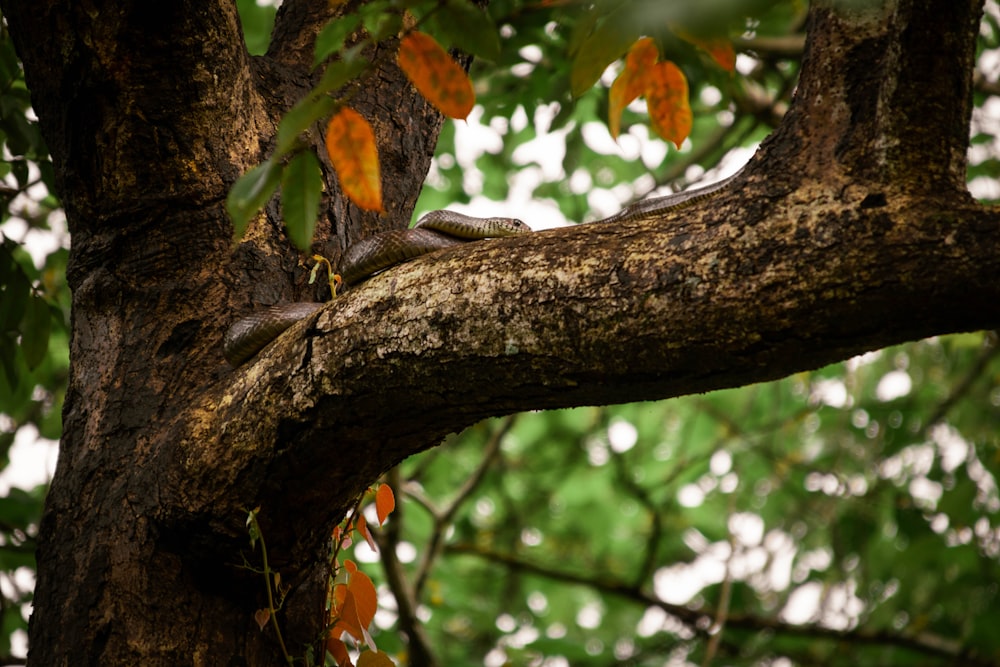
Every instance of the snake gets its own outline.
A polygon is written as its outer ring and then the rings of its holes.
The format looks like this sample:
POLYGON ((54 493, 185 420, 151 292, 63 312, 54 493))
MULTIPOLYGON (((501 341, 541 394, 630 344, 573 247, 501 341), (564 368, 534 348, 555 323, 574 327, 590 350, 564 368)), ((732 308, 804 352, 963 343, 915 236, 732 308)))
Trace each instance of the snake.
MULTIPOLYGON (((345 284, 354 285, 396 265, 433 252, 472 241, 517 235, 532 231, 530 227, 518 219, 502 217, 479 218, 447 210, 438 210, 426 214, 412 228, 384 232, 367 238, 348 247, 344 254, 340 275, 345 284)), ((223 344, 223 356, 235 368, 246 362, 292 325, 316 312, 324 304, 311 302, 295 302, 270 306, 236 322, 226 333, 223 344)), ((736 178, 737 174, 713 184, 661 197, 645 199, 626 207, 616 214, 590 224, 610 223, 621 224, 658 218, 666 212, 705 201, 727 186, 736 178)))
MULTIPOLYGON (((348 247, 344 254, 339 274, 344 284, 355 285, 389 268, 427 254, 477 240, 512 236, 532 231, 530 227, 520 220, 506 217, 475 217, 448 210, 437 210, 426 214, 412 228, 378 233, 348 247)), ((316 312, 324 304, 312 302, 293 302, 272 306, 254 313, 235 322, 226 333, 223 342, 223 356, 235 368, 246 362, 292 325, 316 312)))

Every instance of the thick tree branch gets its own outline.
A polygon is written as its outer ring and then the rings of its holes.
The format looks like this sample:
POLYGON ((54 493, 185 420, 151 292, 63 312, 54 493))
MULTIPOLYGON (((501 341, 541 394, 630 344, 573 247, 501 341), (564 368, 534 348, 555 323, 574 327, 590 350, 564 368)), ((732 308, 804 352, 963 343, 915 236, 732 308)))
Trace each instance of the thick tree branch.
POLYGON ((308 553, 359 486, 406 456, 483 417, 522 410, 659 398, 777 378, 876 348, 930 335, 996 326, 1000 315, 1000 216, 973 203, 963 188, 977 1, 963 3, 887 3, 881 10, 835 11, 819 2, 810 14, 810 40, 796 97, 779 130, 763 146, 742 177, 710 202, 643 221, 586 225, 453 249, 380 275, 329 306, 211 393, 211 410, 182 433, 184 461, 173 473, 185 502, 204 507, 220 498, 192 496, 180 482, 214 466, 230 477, 263 476, 271 481, 255 499, 284 517, 305 504, 329 507, 329 516, 302 517, 268 531, 290 540, 289 552, 308 553), (946 102, 926 94, 928 72, 954 90, 946 102), (925 131, 915 132, 908 119, 914 113, 932 118, 925 131))
MULTIPOLYGON (((191 437, 181 480, 212 464, 238 472, 255 459, 281 492, 260 502, 297 506, 316 500, 296 494, 313 470, 323 471, 324 486, 348 497, 358 490, 342 470, 345 455, 360 450, 373 473, 483 417, 522 410, 660 398, 778 378, 887 345, 948 332, 995 327, 1000 321, 1000 216, 981 207, 866 190, 846 191, 838 202, 816 205, 837 195, 814 185, 779 200, 745 189, 702 207, 666 215, 662 220, 611 225, 594 224, 464 247, 398 267, 335 301, 238 372, 191 437), (289 448, 277 456, 266 443, 278 440, 289 448)), ((292 521, 292 534, 306 534, 292 521)))

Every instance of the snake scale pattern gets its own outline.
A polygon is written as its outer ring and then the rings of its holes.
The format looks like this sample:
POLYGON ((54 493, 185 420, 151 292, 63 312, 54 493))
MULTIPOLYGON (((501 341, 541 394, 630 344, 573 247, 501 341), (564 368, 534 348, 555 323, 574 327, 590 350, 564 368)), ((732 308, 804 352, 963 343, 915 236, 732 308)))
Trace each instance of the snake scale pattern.
MULTIPOLYGON (((424 216, 413 228, 385 232, 371 237, 349 247, 345 253, 340 276, 346 284, 356 284, 383 270, 425 254, 475 240, 516 235, 532 231, 525 223, 513 218, 477 218, 451 211, 434 211, 424 216)), ((277 305, 260 311, 238 321, 227 331, 223 346, 224 356, 233 367, 243 364, 294 323, 316 312, 323 304, 297 302, 277 305)), ((702 202, 727 186, 735 179, 735 175, 714 184, 666 196, 641 201, 610 217, 590 224, 633 222, 656 218, 668 211, 702 202)))
MULTIPOLYGON (((478 218, 451 211, 433 211, 422 217, 412 229, 394 230, 375 235, 350 246, 344 254, 340 275, 346 285, 356 284, 385 269, 435 251, 477 240, 517 235, 531 231, 530 227, 518 219, 500 217, 478 218)), ((223 344, 223 354, 231 366, 237 367, 251 358, 271 341, 296 322, 316 312, 324 304, 318 303, 294 302, 274 306, 257 312, 236 322, 227 332, 223 344)))

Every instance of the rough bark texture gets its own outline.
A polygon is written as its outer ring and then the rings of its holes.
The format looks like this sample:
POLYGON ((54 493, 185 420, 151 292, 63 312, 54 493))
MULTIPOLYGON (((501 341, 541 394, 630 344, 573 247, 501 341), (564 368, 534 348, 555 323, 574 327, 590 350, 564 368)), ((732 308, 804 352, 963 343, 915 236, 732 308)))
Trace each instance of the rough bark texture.
MULTIPOLYGON (((327 2, 285 0, 268 57, 250 59, 242 45, 234 4, 228 1, 62 0, 36 5, 0 2, 19 49, 53 160, 72 233, 73 339, 61 454, 41 530, 30 660, 31 665, 281 665, 273 634, 259 632, 251 615, 262 605, 259 581, 235 566, 246 547, 245 508, 261 506, 261 520, 275 564, 293 587, 282 616, 294 654, 320 630, 325 539, 353 497, 395 463, 482 417, 527 409, 657 398, 771 379, 900 341, 1000 325, 1000 216, 975 204, 963 188, 978 0, 900 0, 858 14, 814 3, 803 78, 790 112, 738 181, 711 203, 640 223, 583 226, 459 248, 392 270, 346 295, 282 337, 257 360, 234 372, 221 360, 220 341, 228 323, 254 306, 314 297, 272 205, 235 252, 222 202, 232 181, 266 154, 280 115, 309 84, 310 40, 329 11, 327 2)), ((378 131, 388 216, 378 219, 349 206, 330 176, 316 248, 333 258, 357 238, 408 221, 441 121, 404 81, 389 59, 354 101, 378 131)))

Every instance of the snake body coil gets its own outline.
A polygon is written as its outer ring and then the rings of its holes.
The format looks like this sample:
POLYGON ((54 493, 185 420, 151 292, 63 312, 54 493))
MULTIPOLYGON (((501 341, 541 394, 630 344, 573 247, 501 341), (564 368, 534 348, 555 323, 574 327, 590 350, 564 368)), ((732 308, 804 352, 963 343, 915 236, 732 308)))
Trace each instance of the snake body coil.
MULTIPOLYGON (((508 218, 477 218, 450 211, 433 211, 426 215, 411 229, 385 232, 368 238, 349 247, 344 255, 340 274, 345 284, 356 284, 381 271, 425 254, 475 240, 516 235, 530 231, 529 227, 519 220, 508 218)), ((234 367, 244 363, 294 323, 316 312, 323 305, 318 303, 297 302, 276 305, 243 318, 230 327, 224 339, 223 352, 227 361, 234 367)))

